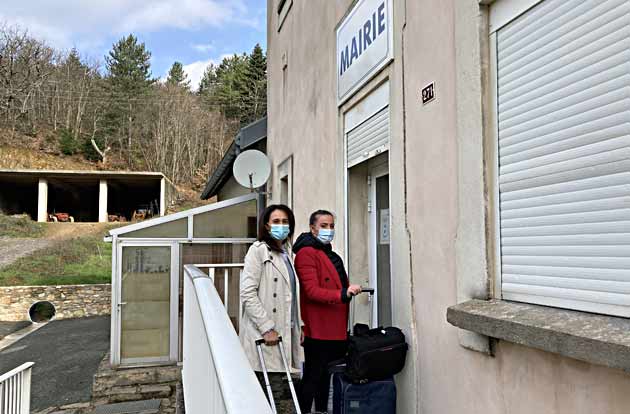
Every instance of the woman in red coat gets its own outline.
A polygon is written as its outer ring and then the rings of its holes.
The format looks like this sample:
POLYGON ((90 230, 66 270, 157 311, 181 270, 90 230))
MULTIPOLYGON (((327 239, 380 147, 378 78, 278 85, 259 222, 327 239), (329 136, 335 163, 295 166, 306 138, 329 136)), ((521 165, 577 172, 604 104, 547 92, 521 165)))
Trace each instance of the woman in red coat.
POLYGON ((316 411, 327 411, 329 391, 329 382, 328 363, 344 357, 346 350, 349 304, 353 296, 361 292, 361 285, 349 285, 349 280, 341 257, 332 250, 331 243, 334 237, 334 216, 330 211, 318 210, 311 215, 309 222, 311 232, 300 234, 293 249, 296 254, 295 265, 300 283, 301 307, 302 319, 304 323, 304 350, 305 364, 300 396, 301 411, 309 413, 314 399, 316 411))

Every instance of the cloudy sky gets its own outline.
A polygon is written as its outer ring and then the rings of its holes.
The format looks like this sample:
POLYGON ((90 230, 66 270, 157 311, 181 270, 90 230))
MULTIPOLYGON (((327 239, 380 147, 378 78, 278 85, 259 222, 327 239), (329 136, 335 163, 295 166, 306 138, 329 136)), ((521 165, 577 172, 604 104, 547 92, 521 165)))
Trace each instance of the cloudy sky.
POLYGON ((250 51, 259 42, 266 50, 266 0, 26 0, 0 0, 0 23, 18 25, 57 49, 69 49, 75 46, 82 54, 101 61, 117 40, 130 33, 136 35, 152 53, 152 71, 154 77, 163 77, 175 60, 182 62, 194 86, 198 83, 205 68, 209 63, 220 61, 223 56, 250 51))

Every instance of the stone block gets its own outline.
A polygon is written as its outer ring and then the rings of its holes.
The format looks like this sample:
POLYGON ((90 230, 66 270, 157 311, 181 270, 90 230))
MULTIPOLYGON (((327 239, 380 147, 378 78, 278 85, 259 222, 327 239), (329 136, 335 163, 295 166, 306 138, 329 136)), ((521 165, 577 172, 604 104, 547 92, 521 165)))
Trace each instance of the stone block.
POLYGON ((171 387, 167 385, 146 385, 140 387, 140 393, 145 394, 150 394, 151 398, 160 397, 167 397, 171 395, 172 391, 171 387))
POLYGON ((90 407, 90 403, 88 402, 83 402, 81 403, 75 403, 67 405, 61 406, 60 409, 62 410, 81 409, 89 408, 90 407))
POLYGON ((131 386, 127 387, 113 387, 105 391, 104 395, 110 395, 108 396, 118 395, 137 394, 137 387, 135 386, 131 386))

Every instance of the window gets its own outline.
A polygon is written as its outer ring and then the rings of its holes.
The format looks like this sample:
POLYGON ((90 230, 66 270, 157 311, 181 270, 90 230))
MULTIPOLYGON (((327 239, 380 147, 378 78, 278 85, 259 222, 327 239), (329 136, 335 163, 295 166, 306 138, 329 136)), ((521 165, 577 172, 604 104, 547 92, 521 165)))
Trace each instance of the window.
MULTIPOLYGON (((630 1, 587 2, 576 0, 544 0, 507 23, 504 10, 500 13, 504 23, 491 25, 495 31, 491 36, 497 101, 499 245, 501 295, 504 299, 620 316, 630 317, 630 96, 628 92, 630 85, 630 27, 627 23, 630 1)), ((505 0, 492 7, 514 2, 505 0)))
POLYGON ((293 198, 292 179, 293 172, 292 168, 293 164, 293 158, 294 157, 290 156, 278 166, 278 173, 280 181, 280 203, 293 207, 292 198, 293 198))

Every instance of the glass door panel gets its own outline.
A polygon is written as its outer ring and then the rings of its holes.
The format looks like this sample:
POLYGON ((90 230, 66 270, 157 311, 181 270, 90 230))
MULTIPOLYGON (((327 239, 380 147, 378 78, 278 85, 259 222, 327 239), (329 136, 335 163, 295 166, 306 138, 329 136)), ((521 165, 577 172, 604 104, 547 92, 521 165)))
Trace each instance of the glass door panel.
POLYGON ((121 337, 120 347, 122 360, 162 361, 169 359, 170 348, 171 288, 171 247, 165 246, 124 246, 122 250, 121 287, 121 337))

